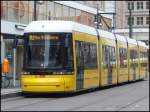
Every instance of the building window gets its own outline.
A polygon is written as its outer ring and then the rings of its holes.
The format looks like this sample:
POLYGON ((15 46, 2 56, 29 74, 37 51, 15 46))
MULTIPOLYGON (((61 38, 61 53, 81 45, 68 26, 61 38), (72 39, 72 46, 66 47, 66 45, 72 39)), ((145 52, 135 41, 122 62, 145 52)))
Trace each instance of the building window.
MULTIPOLYGON (((8 4, 8 21, 17 22, 19 22, 19 18, 20 14, 19 13, 19 1, 9 1, 8 4)), ((22 15, 22 14, 21 13, 21 15, 22 15)))
POLYGON ((81 11, 81 23, 87 25, 87 13, 83 11, 81 11))
POLYGON ((149 9, 149 1, 147 1, 146 4, 146 9, 149 9))
POLYGON ((76 17, 75 21, 79 23, 81 23, 81 10, 78 10, 77 8, 76 13, 76 17))
POLYGON ((52 2, 48 1, 47 6, 48 6, 47 9, 47 19, 49 20, 53 20, 55 16, 54 3, 55 2, 52 2))
MULTIPOLYGON (((134 17, 131 17, 131 22, 133 26, 134 24, 134 17)), ((128 17, 128 22, 127 22, 129 26, 130 24, 130 17, 128 17)))
POLYGON ((20 10, 19 19, 20 23, 29 23, 29 10, 28 5, 29 5, 28 1, 20 1, 20 6, 19 4, 20 9, 19 12, 20 10))
POLYGON ((62 5, 58 4, 55 4, 55 17, 56 15, 55 20, 61 20, 62 18, 62 5))
POLYGON ((137 25, 143 25, 143 17, 137 17, 137 25))
POLYGON ((128 11, 130 9, 134 10, 134 2, 128 2, 128 11))
POLYGON ((69 14, 70 16, 70 20, 73 21, 75 20, 75 14, 76 12, 74 8, 70 8, 69 14))
POLYGON ((1 1, 1 19, 6 20, 7 20, 8 12, 8 2, 6 1, 1 1))
POLYGON ((47 12, 46 7, 46 2, 42 3, 44 4, 38 4, 37 2, 37 20, 45 20, 46 18, 46 10, 47 12))
POLYGON ((65 6, 63 6, 63 15, 62 19, 65 20, 69 20, 69 7, 65 6))
POLYGON ((143 9, 143 2, 137 2, 137 8, 138 10, 143 9))
POLYGON ((149 16, 147 16, 146 19, 146 25, 149 25, 149 16))
POLYGON ((87 20, 87 24, 90 26, 94 27, 94 15, 90 13, 86 14, 88 15, 87 20))

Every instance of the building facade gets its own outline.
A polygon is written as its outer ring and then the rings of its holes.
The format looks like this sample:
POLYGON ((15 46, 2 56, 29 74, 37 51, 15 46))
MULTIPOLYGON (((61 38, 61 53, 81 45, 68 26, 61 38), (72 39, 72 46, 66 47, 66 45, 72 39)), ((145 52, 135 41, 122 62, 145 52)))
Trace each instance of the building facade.
MULTIPOLYGON (((22 71, 23 63, 23 37, 24 29, 30 22, 34 20, 34 1, 1 1, 1 65, 4 58, 8 58, 10 63, 10 68, 11 68, 8 76, 15 78, 17 84, 14 86, 20 86, 19 84, 20 76, 22 71), (15 37, 19 38, 18 45, 16 49, 15 49, 13 44, 15 37)), ((95 15, 97 12, 97 10, 89 5, 90 2, 87 2, 85 5, 81 3, 70 1, 45 1, 41 4, 40 5, 37 1, 36 3, 37 9, 36 7, 37 16, 37 20, 68 20, 77 22, 86 25, 93 27, 97 26, 94 23, 95 19, 95 15)), ((108 15, 104 16, 104 18, 107 23, 111 26, 112 19, 108 15)), ((105 30, 109 30, 108 29, 102 20, 102 26, 101 28, 105 30)), ((13 80, 11 82, 11 86, 9 87, 13 87, 13 80)), ((104 11, 99 11, 102 12, 104 11)))
POLYGON ((86 5, 90 7, 97 8, 97 5, 99 9, 103 11, 105 11, 105 1, 76 1, 76 2, 86 5))
MULTIPOLYGON (((57 1, 53 2, 49 1, 44 1, 43 4, 38 4, 37 2, 37 19, 40 20, 68 20, 75 21, 79 23, 94 27, 95 25, 94 23, 95 19, 94 17, 96 13, 96 8, 95 4, 104 4, 104 2, 88 1, 85 2, 85 5, 81 4, 78 0, 77 4, 76 2, 66 1, 57 1)), ((2 1, 1 4, 1 19, 3 20, 20 23, 25 24, 27 24, 33 21, 33 1, 2 1)), ((108 17, 110 16, 104 16, 107 22, 111 27, 111 19, 108 17)), ((103 26, 104 24, 103 22, 102 25, 102 29, 107 30, 107 27, 103 26)), ((104 10, 104 8, 99 8, 102 9, 104 10)), ((104 7, 104 5, 100 5, 102 6, 104 7)))
POLYGON ((130 21, 129 16, 129 9, 133 10, 132 11, 132 14, 131 21, 133 28, 133 38, 144 41, 145 42, 147 43, 145 44, 149 44, 149 1, 117 1, 115 2, 116 10, 116 19, 117 23, 116 24, 116 28, 119 30, 116 30, 116 33, 121 34, 127 36, 129 36, 129 25, 130 21))

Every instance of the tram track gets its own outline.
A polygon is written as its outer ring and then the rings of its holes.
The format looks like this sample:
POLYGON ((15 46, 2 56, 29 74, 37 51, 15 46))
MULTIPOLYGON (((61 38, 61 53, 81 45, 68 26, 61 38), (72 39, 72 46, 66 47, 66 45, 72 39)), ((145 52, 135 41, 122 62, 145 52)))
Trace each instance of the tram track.
MULTIPOLYGON (((80 109, 97 104, 98 103, 108 101, 108 99, 110 100, 115 97, 120 97, 126 93, 129 93, 129 96, 132 96, 133 94, 134 93, 130 93, 130 89, 129 91, 126 86, 128 86, 129 85, 122 85, 124 86, 115 87, 106 89, 94 90, 95 91, 88 93, 90 92, 83 92, 71 95, 71 96, 72 97, 68 96, 72 99, 70 100, 74 100, 79 97, 80 98, 81 96, 81 100, 84 97, 94 96, 98 97, 99 96, 104 96, 95 100, 91 100, 93 101, 87 100, 90 102, 84 103, 83 103, 80 105, 66 109, 66 111, 72 111, 80 109), (118 88, 122 87, 120 88, 124 87, 127 89, 123 89, 123 91, 119 91, 118 93, 118 88), (112 91, 113 89, 113 93, 109 93, 112 91), (116 93, 117 91, 117 95, 116 93)), ((67 97, 61 96, 53 96, 49 94, 46 96, 47 95, 38 97, 40 96, 37 95, 35 97, 34 95, 30 95, 26 98, 27 97, 18 97, 10 99, 5 100, 5 102, 3 99, 3 103, 7 103, 11 104, 15 103, 15 102, 19 104, 19 105, 11 107, 6 107, 2 109, 3 111, 8 110, 13 110, 20 109, 25 107, 39 105, 41 103, 45 103, 47 102, 51 104, 57 100, 59 101, 57 102, 62 102, 58 99, 60 99, 64 98, 62 101, 65 100, 63 101, 69 100, 67 99, 65 99, 67 97), (43 99, 38 99, 38 98, 42 98, 43 99), (20 101, 21 103, 21 104, 19 103, 20 101), (49 99, 44 99, 47 98, 49 99), (26 103, 23 103, 24 102, 26 103)), ((142 96, 142 98, 135 100, 137 101, 132 101, 131 103, 117 107, 116 110, 119 111, 131 105, 132 105, 138 101, 140 101, 144 98, 142 96)), ((134 83, 129 86, 134 90, 136 90, 139 83, 134 83)), ((145 96, 145 98, 147 97, 149 96, 145 96)), ((142 83, 141 88, 143 85, 142 83)), ((108 107, 107 105, 106 108, 108 107)))
MULTIPOLYGON (((48 100, 46 99, 42 99, 44 100, 39 99, 38 101, 34 101, 31 103, 21 105, 13 107, 11 107, 3 110, 9 110, 7 111, 12 110, 17 108, 21 108, 27 106, 36 104, 49 101, 56 100, 58 98, 53 98, 49 99, 48 100), (40 100, 42 101, 39 101, 40 100)), ((26 102, 28 100, 30 100, 30 98, 27 99, 23 98, 21 98, 14 101, 15 102, 18 100, 22 100, 24 103, 26 99, 26 102)), ((12 99, 11 102, 13 102, 12 99)), ((37 99, 36 98, 36 100, 37 100, 37 99)), ((4 101, 4 103, 5 103, 5 102, 4 101)))
POLYGON ((150 96, 145 96, 141 98, 136 100, 133 102, 123 106, 116 110, 117 111, 121 111, 123 109, 133 105, 136 104, 141 101, 146 99, 146 98, 150 96))
MULTIPOLYGON (((124 91, 117 94, 112 94, 114 95, 107 96, 101 99, 99 99, 95 101, 91 102, 87 104, 78 106, 67 110, 68 111, 75 111, 79 109, 81 109, 88 106, 94 105, 100 102, 106 101, 108 98, 109 100, 114 98, 115 97, 119 97, 128 92, 130 92, 128 90, 126 91, 124 91)), ((133 104, 146 98, 150 96, 145 96, 141 98, 136 100, 135 101, 130 103, 127 105, 123 106, 116 110, 117 111, 118 111, 129 106, 129 105, 133 105, 133 104)), ((134 90, 136 89, 135 87, 134 90)), ((108 91, 107 90, 107 92, 108 92, 108 91)), ((105 92, 104 93, 105 95, 105 92)))
MULTIPOLYGON (((91 102, 87 104, 75 107, 67 110, 68 111, 78 111, 78 110, 88 106, 94 105, 98 103, 98 102, 102 102, 108 99, 110 99, 116 96, 117 96, 119 95, 115 95, 102 99, 98 100, 94 102, 91 102)), ((116 110, 114 111, 120 111, 125 108, 135 104, 141 101, 146 99, 146 98, 150 96, 145 96, 132 102, 126 105, 122 106, 116 110)), ((121 95, 120 94, 120 96, 121 96, 121 95)))
MULTIPOLYGON (((41 101, 38 101, 33 103, 27 104, 26 105, 22 105, 21 106, 19 105, 19 106, 11 107, 11 108, 7 108, 7 110, 12 110, 17 108, 18 109, 18 108, 21 108, 26 106, 33 105, 44 102, 45 103, 45 102, 53 101, 61 98, 51 98, 51 100, 50 99, 46 100, 45 98, 44 100, 41 101)), ((26 99, 24 97, 21 97, 21 98, 11 99, 7 101, 4 101, 4 103, 10 102, 10 101, 13 102, 13 101, 16 102, 17 100, 23 100, 24 101, 24 100, 27 100, 31 98, 26 99), (14 100, 15 100, 15 101, 14 100)), ((77 108, 79 109, 80 108, 99 102, 100 100, 96 101, 96 102, 91 102, 89 104, 83 105, 79 107, 72 108, 71 110, 73 110, 77 108)), ((101 91, 101 94, 104 94, 107 93, 108 91, 101 91)), ((34 95, 30 95, 26 97, 30 97, 34 95)), ((76 95, 80 95, 80 93, 78 93, 76 95)), ((108 96, 111 97, 115 95, 108 96)), ((95 92, 99 92, 99 91, 95 91, 95 92)), ((85 95, 88 95, 89 93, 86 94, 85 95)), ((84 94, 81 93, 83 96, 84 94)), ((118 94, 116 95, 115 96, 118 96, 118 94)), ((102 99, 105 100, 106 98, 102 99)), ((93 93, 92 91, 91 93, 93 93)), ((118 93, 121 94, 121 93, 118 93)), ((34 96, 35 97, 35 96, 34 96)), ((75 96, 76 97, 76 96, 75 96)), ((108 97, 107 98, 108 98, 108 97)), ((69 109, 70 110, 70 109, 69 109)))

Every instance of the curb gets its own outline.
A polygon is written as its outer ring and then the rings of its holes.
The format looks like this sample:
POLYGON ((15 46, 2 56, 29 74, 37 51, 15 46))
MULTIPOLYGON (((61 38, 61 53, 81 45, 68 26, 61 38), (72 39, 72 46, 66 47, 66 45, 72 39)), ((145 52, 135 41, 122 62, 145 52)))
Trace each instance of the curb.
POLYGON ((4 94, 1 94, 1 99, 11 98, 12 97, 16 97, 21 95, 21 91, 19 91, 17 92, 4 94))

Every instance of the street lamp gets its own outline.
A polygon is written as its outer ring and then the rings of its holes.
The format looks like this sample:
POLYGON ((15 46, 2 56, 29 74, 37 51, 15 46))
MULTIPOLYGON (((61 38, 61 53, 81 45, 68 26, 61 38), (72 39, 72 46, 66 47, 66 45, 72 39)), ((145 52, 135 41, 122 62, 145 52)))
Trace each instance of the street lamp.
POLYGON ((44 1, 38 1, 34 0, 34 20, 36 21, 37 20, 36 7, 36 3, 40 4, 40 5, 44 3, 44 1))

